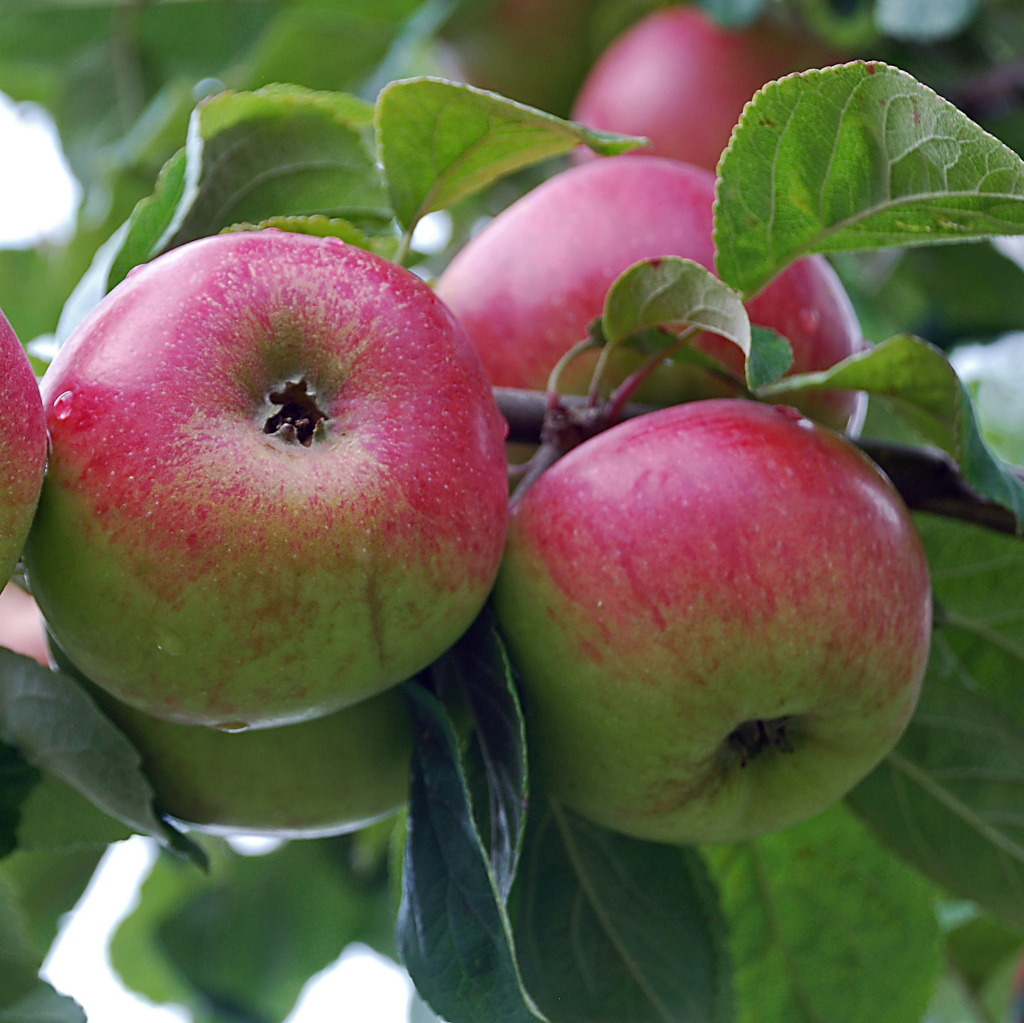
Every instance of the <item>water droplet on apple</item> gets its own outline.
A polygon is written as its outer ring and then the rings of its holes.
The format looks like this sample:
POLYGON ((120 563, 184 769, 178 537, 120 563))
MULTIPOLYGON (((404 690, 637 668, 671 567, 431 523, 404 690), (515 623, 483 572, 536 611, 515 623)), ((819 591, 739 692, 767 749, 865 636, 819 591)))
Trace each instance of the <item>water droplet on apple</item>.
POLYGON ((183 645, 180 639, 173 634, 162 630, 156 634, 157 648, 161 651, 171 656, 179 656, 183 651, 183 645))
POLYGON ((229 722, 216 723, 213 727, 218 730, 229 733, 238 733, 246 731, 250 728, 249 723, 241 721, 227 721, 229 722))
POLYGON ((62 421, 67 419, 71 413, 71 402, 73 398, 73 392, 69 390, 62 393, 54 400, 53 404, 54 414, 57 419, 62 421))

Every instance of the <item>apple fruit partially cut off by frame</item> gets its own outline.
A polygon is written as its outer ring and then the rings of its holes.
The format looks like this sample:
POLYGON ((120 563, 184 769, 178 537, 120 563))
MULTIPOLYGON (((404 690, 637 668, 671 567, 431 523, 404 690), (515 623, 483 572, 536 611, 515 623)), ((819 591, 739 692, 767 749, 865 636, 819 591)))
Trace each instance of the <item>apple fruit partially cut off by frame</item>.
POLYGON ((207 727, 183 725, 152 717, 117 700, 88 681, 51 638, 50 651, 55 665, 80 681, 107 716, 127 735, 142 756, 143 770, 152 784, 159 809, 188 828, 221 835, 247 834, 291 839, 320 837, 354 831, 396 811, 406 803, 413 736, 411 718, 405 695, 396 687, 340 711, 307 722, 234 734, 207 727))
POLYGON ((832 804, 873 768, 898 740, 913 710, 927 660, 931 634, 931 591, 924 551, 909 514, 887 479, 849 442, 801 417, 797 411, 732 398, 688 403, 629 420, 581 444, 541 476, 512 514, 506 554, 494 593, 498 619, 523 682, 531 736, 542 782, 569 807, 601 825, 643 839, 678 843, 742 841, 802 820, 832 804))
POLYGON ((10 323, 0 311, 0 439, 0 589, 4 588, 21 554, 38 501, 46 464, 47 448, 46 428, 39 388, 27 357, 10 323))
POLYGON ((41 386, 53 451, 26 557, 31 585, 55 639, 85 675, 117 698, 159 718, 232 730, 279 725, 319 717, 379 693, 429 664, 469 626, 487 597, 499 564, 507 519, 504 425, 473 347, 452 315, 419 278, 386 260, 340 241, 269 230, 219 235, 182 246, 133 271, 84 321, 49 368, 41 386))
MULTIPOLYGON (((594 161, 556 175, 503 211, 463 248, 438 280, 437 293, 458 316, 480 353, 491 382, 496 386, 545 389, 551 370, 564 353, 587 336, 588 324, 601 315, 605 297, 615 278, 638 260, 670 255, 691 259, 710 269, 714 269, 713 214, 715 176, 704 169, 662 158, 625 155, 594 161)), ((823 370, 865 347, 854 309, 835 272, 822 256, 812 256, 794 263, 746 305, 752 323, 775 330, 790 341, 794 353, 790 374, 823 370)), ((637 400, 667 405, 693 399, 736 395, 740 386, 695 365, 678 362, 661 365, 636 393, 637 400)), ((856 430, 867 406, 863 396, 850 392, 815 392, 800 397, 799 405, 809 416, 837 430, 856 430)), ((739 380, 743 380, 743 353, 725 338, 705 333, 694 338, 693 344, 716 359, 739 380)), ((596 355, 575 360, 561 377, 562 391, 586 392, 596 355)), ((641 354, 620 346, 609 368, 610 381, 619 382, 644 359, 641 354)))
MULTIPOLYGON (((603 53, 589 73, 575 102, 572 118, 590 128, 646 136, 652 145, 644 152, 692 163, 713 171, 746 104, 764 84, 793 72, 836 63, 837 57, 814 38, 785 32, 765 23, 741 30, 724 27, 695 5, 675 6, 651 13, 616 39, 603 53)), ((586 151, 579 149, 579 160, 589 159, 586 151)))

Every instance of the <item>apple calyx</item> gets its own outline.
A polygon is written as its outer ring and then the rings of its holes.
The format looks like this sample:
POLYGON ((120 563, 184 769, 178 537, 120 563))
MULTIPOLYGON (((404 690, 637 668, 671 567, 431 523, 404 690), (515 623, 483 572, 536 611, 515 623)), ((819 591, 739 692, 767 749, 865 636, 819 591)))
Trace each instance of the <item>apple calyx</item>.
POLYGON ((277 390, 270 392, 268 398, 270 403, 280 407, 278 411, 267 418, 263 430, 267 435, 274 435, 287 442, 300 444, 305 447, 310 447, 314 439, 323 439, 326 435, 326 426, 330 417, 318 407, 315 395, 310 389, 304 377, 298 381, 288 381, 277 390))
POLYGON ((791 740, 795 720, 793 715, 786 715, 775 718, 746 720, 739 725, 725 739, 725 753, 731 759, 738 759, 740 768, 745 768, 749 762, 766 752, 773 750, 784 753, 794 753, 794 747, 791 740))

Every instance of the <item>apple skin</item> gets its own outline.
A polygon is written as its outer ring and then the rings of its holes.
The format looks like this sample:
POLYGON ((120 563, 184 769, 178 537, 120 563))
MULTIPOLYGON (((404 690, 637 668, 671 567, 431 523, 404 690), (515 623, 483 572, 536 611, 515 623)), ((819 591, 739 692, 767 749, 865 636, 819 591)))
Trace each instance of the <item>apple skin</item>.
POLYGON ((414 674, 448 648, 473 620, 489 593, 500 559, 507 516, 507 482, 502 440, 506 429, 471 344, 444 305, 410 272, 339 240, 265 231, 214 236, 178 248, 136 271, 90 315, 54 361, 41 386, 52 443, 51 463, 26 553, 32 588, 56 640, 88 677, 119 699, 159 718, 231 730, 311 719, 365 699, 414 674), (280 406, 267 397, 304 378, 329 421, 308 447, 263 428, 280 406))
POLYGON ((78 679, 105 713, 127 735, 142 756, 144 772, 152 784, 160 810, 192 829, 226 836, 242 834, 295 839, 321 837, 356 830, 399 810, 407 799, 413 740, 412 718, 401 688, 392 688, 363 702, 312 721, 234 734, 200 726, 182 725, 149 716, 119 701, 89 682, 53 641, 49 646, 55 666, 78 679))
POLYGON ((497 616, 522 680, 541 781, 569 807, 601 825, 643 839, 679 843, 743 841, 807 818, 839 799, 893 747, 914 710, 931 637, 931 590, 923 548, 908 512, 886 478, 846 440, 807 421, 796 410, 719 398, 665 409, 616 426, 574 449, 541 477, 512 514, 506 551, 495 593, 497 616), (736 729, 784 720, 789 752, 771 743, 742 757, 736 729))
POLYGON ((0 417, 0 589, 5 585, 22 552, 37 505, 46 465, 47 449, 46 425, 38 385, 27 357, 12 327, 0 310, 0 397, 3 413, 0 417))
POLYGON ((722 27, 697 6, 676 6, 653 13, 630 28, 608 47, 590 71, 575 102, 572 118, 590 128, 645 136, 653 143, 646 152, 699 165, 714 171, 745 105, 762 85, 792 72, 835 63, 838 58, 813 39, 781 32, 764 24, 740 31, 722 27))
MULTIPOLYGON (((715 177, 706 170, 668 159, 625 155, 588 163, 554 176, 505 210, 461 250, 438 281, 437 292, 461 320, 480 353, 492 385, 544 390, 551 368, 572 345, 586 337, 588 324, 601 314, 607 291, 618 275, 640 259, 671 255, 692 259, 710 269, 714 267, 713 216, 715 177)), ((753 323, 777 330, 791 341, 795 358, 789 374, 827 369, 865 345, 853 307, 834 271, 822 256, 814 256, 795 262, 746 306, 753 323)), ((736 394, 736 390, 697 367, 673 364, 660 367, 635 397, 658 404, 736 394)), ((800 406, 808 415, 840 431, 863 417, 864 397, 850 392, 818 393, 800 398, 800 406)), ((703 334, 693 342, 742 378, 744 357, 738 347, 720 336, 703 334)), ((582 357, 562 376, 563 391, 585 393, 594 361, 582 357)), ((642 358, 624 349, 612 366, 612 379, 622 379, 642 358)))

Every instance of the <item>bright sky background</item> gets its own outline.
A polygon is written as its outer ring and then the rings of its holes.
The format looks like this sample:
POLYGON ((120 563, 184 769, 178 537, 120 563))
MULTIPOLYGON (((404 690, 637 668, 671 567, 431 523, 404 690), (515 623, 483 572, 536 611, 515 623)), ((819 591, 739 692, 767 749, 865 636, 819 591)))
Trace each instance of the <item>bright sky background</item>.
MULTIPOLYGON (((157 852, 153 841, 137 837, 111 847, 75 913, 68 915, 41 974, 58 990, 75 998, 85 1010, 91 1023, 191 1023, 190 1014, 182 1008, 156 1007, 127 991, 111 969, 106 947, 117 926, 137 902, 139 887, 151 869, 157 852)), ((15 103, 0 92, 0 248, 28 247, 44 240, 58 244, 73 235, 75 212, 81 200, 81 185, 70 175, 52 119, 42 107, 15 103)), ((404 972, 363 946, 353 946, 335 963, 310 981, 287 1023, 406 1023, 412 988, 404 972)), ((269 851, 258 842, 238 843, 241 852, 269 851)))

